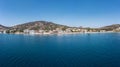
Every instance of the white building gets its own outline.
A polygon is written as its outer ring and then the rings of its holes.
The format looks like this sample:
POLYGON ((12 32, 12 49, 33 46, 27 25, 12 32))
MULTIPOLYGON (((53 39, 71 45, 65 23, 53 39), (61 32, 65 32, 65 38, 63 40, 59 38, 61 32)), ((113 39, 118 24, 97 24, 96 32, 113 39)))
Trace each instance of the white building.
POLYGON ((70 28, 66 29, 66 32, 71 32, 71 30, 73 29, 70 28))
POLYGON ((100 30, 100 32, 106 32, 106 30, 100 30))
POLYGON ((4 30, 3 33, 6 34, 6 30, 4 30))
POLYGON ((44 33, 44 30, 39 30, 39 33, 42 34, 44 33))
POLYGON ((29 34, 35 34, 35 31, 33 30, 29 30, 29 34))
POLYGON ((6 30, 1 30, 0 33, 6 34, 6 30))
POLYGON ((89 31, 85 29, 81 29, 81 32, 85 33, 89 31))
POLYGON ((25 34, 29 34, 29 30, 27 29, 23 31, 25 34))

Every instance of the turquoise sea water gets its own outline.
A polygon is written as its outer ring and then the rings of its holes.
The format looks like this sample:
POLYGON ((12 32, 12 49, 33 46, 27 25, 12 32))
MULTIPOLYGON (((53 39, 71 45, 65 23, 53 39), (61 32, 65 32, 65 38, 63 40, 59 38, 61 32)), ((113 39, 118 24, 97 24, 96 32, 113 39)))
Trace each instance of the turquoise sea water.
POLYGON ((120 67, 120 33, 96 33, 94 34, 78 34, 60 35, 24 35, 6 34, 0 34, 0 67, 120 67))

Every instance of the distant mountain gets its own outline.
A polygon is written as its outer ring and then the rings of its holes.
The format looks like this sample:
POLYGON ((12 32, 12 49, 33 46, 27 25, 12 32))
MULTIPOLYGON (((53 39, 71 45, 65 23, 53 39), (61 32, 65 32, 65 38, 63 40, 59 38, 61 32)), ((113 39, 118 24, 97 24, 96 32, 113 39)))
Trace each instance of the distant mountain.
POLYGON ((12 27, 11 29, 22 30, 28 29, 33 30, 53 30, 57 28, 59 28, 64 29, 69 27, 67 26, 58 24, 52 23, 54 22, 41 21, 33 21, 35 22, 30 22, 22 24, 17 25, 12 27))
POLYGON ((107 30, 107 31, 116 29, 116 28, 120 27, 120 24, 115 24, 107 26, 106 26, 99 28, 102 29, 107 30))
POLYGON ((10 28, 2 25, 1 25, 0 26, 0 31, 3 30, 10 28))

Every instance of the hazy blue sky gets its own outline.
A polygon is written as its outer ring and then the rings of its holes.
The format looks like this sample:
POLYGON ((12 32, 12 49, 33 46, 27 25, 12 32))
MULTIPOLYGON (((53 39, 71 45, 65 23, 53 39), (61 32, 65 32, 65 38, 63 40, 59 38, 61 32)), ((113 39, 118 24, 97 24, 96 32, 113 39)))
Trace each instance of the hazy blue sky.
POLYGON ((8 26, 12 26, 18 24, 25 23, 31 21, 35 21, 42 20, 51 21, 55 23, 68 25, 71 26, 77 26, 94 27, 98 27, 106 25, 115 24, 120 24, 120 0, 0 0, 0 24, 8 26))

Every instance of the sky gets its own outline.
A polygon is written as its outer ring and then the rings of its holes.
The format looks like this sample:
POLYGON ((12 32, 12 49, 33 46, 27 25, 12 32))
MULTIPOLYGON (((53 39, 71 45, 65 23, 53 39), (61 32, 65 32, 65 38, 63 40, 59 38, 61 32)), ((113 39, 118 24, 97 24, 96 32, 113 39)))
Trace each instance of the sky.
POLYGON ((67 25, 69 26, 73 26, 80 27, 78 26, 89 27, 99 27, 114 24, 120 24, 120 0, 0 0, 0 24, 7 26, 13 26, 15 25, 24 23, 34 21, 40 21, 40 20, 44 21, 48 21, 53 22, 59 24, 67 25))

